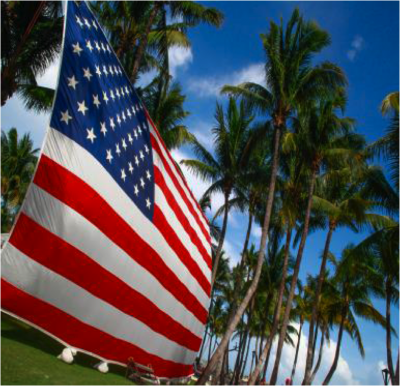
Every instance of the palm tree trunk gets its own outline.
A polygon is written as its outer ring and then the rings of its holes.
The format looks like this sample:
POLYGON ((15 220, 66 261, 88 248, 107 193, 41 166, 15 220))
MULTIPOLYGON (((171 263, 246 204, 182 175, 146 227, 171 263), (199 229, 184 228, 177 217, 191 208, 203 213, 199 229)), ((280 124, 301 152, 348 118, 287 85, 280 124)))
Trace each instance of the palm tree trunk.
POLYGON ((317 362, 311 376, 310 381, 310 383, 311 385, 318 371, 322 360, 322 356, 324 344, 325 332, 325 328, 323 328, 323 330, 321 332, 321 336, 319 353, 317 362))
POLYGON ((296 347, 296 351, 293 366, 290 379, 292 379, 291 380, 293 384, 293 381, 296 369, 298 356, 299 349, 300 345, 301 335, 303 324, 304 322, 302 318, 300 321, 300 325, 298 333, 298 341, 296 347))
POLYGON ((265 381, 269 362, 270 354, 272 350, 272 345, 270 345, 265 361, 263 371, 262 381, 263 380, 265 381))
MULTIPOLYGON (((251 336, 250 336, 249 340, 248 338, 246 353, 244 357, 244 362, 243 360, 242 365, 239 374, 239 379, 242 378, 243 378, 244 372, 248 361, 249 351, 250 353, 251 336)), ((235 383, 238 384, 238 383, 239 382, 235 383)))
POLYGON ((400 351, 399 349, 398 354, 396 366, 396 370, 395 374, 394 385, 399 385, 399 369, 400 355, 400 351))
POLYGON ((145 30, 140 39, 139 45, 137 50, 135 56, 131 77, 131 81, 133 85, 136 81, 136 79, 139 69, 145 50, 147 46, 148 38, 149 34, 155 18, 163 5, 163 1, 156 1, 150 14, 147 23, 145 30))
POLYGON ((295 265, 292 278, 290 290, 286 305, 282 326, 280 332, 278 344, 274 366, 269 383, 273 386, 277 380, 280 362, 284 341, 286 334, 295 290, 296 286, 302 258, 308 233, 310 217, 312 205, 312 199, 314 190, 315 182, 319 168, 319 160, 316 160, 313 165, 312 169, 312 173, 309 186, 307 207, 306 212, 303 232, 300 243, 295 265))
POLYGON ((234 317, 228 326, 220 345, 197 383, 200 384, 204 384, 212 371, 222 356, 226 347, 240 320, 255 292, 258 286, 259 281, 264 260, 264 254, 268 234, 273 202, 275 194, 275 186, 278 168, 279 158, 279 147, 280 141, 281 129, 279 126, 275 128, 274 143, 274 151, 273 155, 271 176, 267 201, 266 210, 262 232, 259 251, 257 264, 253 280, 247 291, 245 296, 234 317))
POLYGON ((386 284, 386 341, 387 357, 387 361, 389 373, 392 384, 394 384, 395 376, 392 357, 391 338, 391 312, 390 308, 391 302, 391 283, 389 279, 387 279, 386 284))
POLYGON ((249 348, 251 341, 251 337, 250 330, 253 313, 254 307, 254 299, 250 305, 250 309, 248 315, 247 325, 245 338, 245 342, 247 342, 247 348, 246 359, 244 362, 243 359, 243 354, 240 362, 239 371, 236 376, 235 380, 235 384, 238 384, 240 379, 243 375, 247 361, 247 358, 249 352, 249 348))
MULTIPOLYGON (((234 379, 235 381, 236 374, 239 368, 240 359, 242 355, 242 352, 245 350, 246 344, 244 340, 245 334, 245 332, 244 327, 240 332, 239 336, 239 340, 238 349, 233 370, 232 378, 231 379, 230 384, 234 384, 234 379)), ((241 319, 242 321, 243 324, 243 315, 241 319)))
MULTIPOLYGON (((268 355, 275 335, 278 330, 280 316, 286 279, 287 275, 287 270, 289 258, 290 246, 292 230, 289 226, 286 232, 286 239, 284 261, 282 271, 282 275, 277 302, 274 313, 273 324, 270 334, 268 338, 262 354, 254 371, 249 380, 249 384, 254 384, 260 373, 268 355)), ((263 376, 265 377, 266 370, 263 376)))
POLYGON ((230 191, 225 193, 225 200, 224 215, 222 228, 221 233, 216 251, 213 265, 211 283, 211 287, 213 287, 216 278, 219 262, 224 241, 227 227, 229 209, 228 204, 230 193, 230 191))
POLYGON ((201 360, 202 356, 206 341, 208 332, 209 324, 207 323, 205 331, 203 338, 202 344, 198 355, 198 360, 200 364, 201 360))
POLYGON ((340 323, 338 339, 333 363, 328 373, 323 382, 323 385, 328 385, 333 375, 336 370, 339 358, 340 352, 341 344, 346 316, 346 312, 345 312, 343 313, 342 314, 342 318, 340 323))
POLYGON ((317 316, 317 324, 316 322, 313 338, 313 346, 312 353, 311 364, 313 367, 314 363, 314 360, 316 348, 316 345, 319 328, 319 320, 317 316))
POLYGON ((214 334, 210 333, 210 338, 209 347, 208 358, 207 362, 208 364, 211 358, 212 346, 213 335, 214 334))
POLYGON ((319 274, 318 279, 316 291, 314 297, 312 312, 309 327, 309 332, 307 352, 305 372, 304 378, 302 384, 309 385, 310 383, 311 372, 313 364, 313 352, 312 348, 315 347, 313 340, 316 340, 314 336, 314 325, 317 318, 320 297, 322 289, 325 274, 327 259, 329 253, 329 249, 332 236, 333 232, 335 228, 335 224, 331 220, 329 227, 329 229, 326 240, 319 274))

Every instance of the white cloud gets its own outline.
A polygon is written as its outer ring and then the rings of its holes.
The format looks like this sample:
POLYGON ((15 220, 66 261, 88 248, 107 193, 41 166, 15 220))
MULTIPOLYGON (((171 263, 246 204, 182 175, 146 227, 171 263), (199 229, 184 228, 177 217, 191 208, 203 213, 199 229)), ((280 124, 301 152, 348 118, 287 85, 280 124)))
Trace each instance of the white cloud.
MULTIPOLYGON (((292 338, 295 346, 293 347, 285 343, 282 353, 278 380, 278 384, 284 384, 286 378, 290 377, 294 360, 297 341, 297 335, 293 333, 292 338)), ((354 376, 348 364, 344 358, 340 356, 335 374, 332 379, 331 384, 336 385, 356 385, 360 383, 354 376)), ((336 348, 336 341, 331 339, 329 346, 325 344, 320 368, 314 380, 313 384, 321 384, 329 370, 333 362, 336 348)), ((304 331, 309 326, 305 325, 301 334, 301 338, 295 376, 293 382, 294 385, 298 385, 302 382, 304 374, 307 351, 307 346, 308 338, 304 331)), ((267 382, 269 378, 275 361, 276 354, 277 337, 274 342, 270 358, 267 375, 267 382)), ((293 322, 293 326, 298 330, 299 324, 293 322)), ((316 346, 319 351, 319 339, 316 346)), ((318 356, 318 350, 315 355, 318 356)), ((247 372, 250 370, 247 367, 247 372)))
POLYGON ((190 48, 177 47, 173 47, 169 49, 168 55, 169 53, 169 58, 170 72, 173 77, 175 77, 177 72, 178 68, 185 70, 189 64, 193 59, 193 54, 190 48))
POLYGON ((238 71, 236 71, 231 74, 219 77, 193 78, 189 81, 188 86, 190 91, 197 93, 197 95, 204 97, 213 96, 218 96, 222 87, 227 84, 232 85, 237 85, 244 82, 251 82, 263 85, 265 84, 265 75, 264 64, 260 63, 252 64, 238 71))
POLYGON ((50 65, 42 76, 37 77, 37 83, 41 86, 50 88, 55 89, 57 85, 59 68, 60 62, 60 57, 57 57, 51 65, 50 65))
POLYGON ((262 233, 262 229, 261 228, 258 224, 254 223, 253 223, 252 227, 251 234, 256 240, 260 239, 262 233))
POLYGON ((350 48, 347 52, 347 56, 350 61, 354 61, 358 53, 364 48, 365 44, 364 38, 362 36, 358 35, 356 35, 353 39, 352 43, 351 44, 351 50, 350 48))
POLYGON ((226 238, 225 237, 223 248, 226 257, 229 257, 229 266, 232 268, 237 265, 237 264, 240 260, 240 256, 241 250, 239 246, 235 245, 230 241, 226 238))
MULTIPOLYGON (((168 50, 169 60, 169 69, 171 76, 175 77, 179 69, 184 71, 192 61, 193 57, 192 50, 189 48, 177 47, 173 47, 168 50)), ((159 73, 155 70, 150 70, 150 71, 143 73, 137 81, 137 85, 143 87, 149 84, 154 78, 159 73)))

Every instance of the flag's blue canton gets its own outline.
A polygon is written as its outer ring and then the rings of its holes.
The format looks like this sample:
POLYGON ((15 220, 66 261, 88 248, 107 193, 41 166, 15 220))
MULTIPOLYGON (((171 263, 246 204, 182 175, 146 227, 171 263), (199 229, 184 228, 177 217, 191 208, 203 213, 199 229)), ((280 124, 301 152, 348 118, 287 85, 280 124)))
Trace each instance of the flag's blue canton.
POLYGON ((100 27, 85 3, 81 1, 78 6, 74 1, 69 1, 61 72, 57 96, 51 120, 51 127, 61 132, 89 151, 103 166, 143 213, 151 220, 153 216, 154 200, 154 180, 152 152, 149 129, 143 108, 134 89, 127 78, 100 27))

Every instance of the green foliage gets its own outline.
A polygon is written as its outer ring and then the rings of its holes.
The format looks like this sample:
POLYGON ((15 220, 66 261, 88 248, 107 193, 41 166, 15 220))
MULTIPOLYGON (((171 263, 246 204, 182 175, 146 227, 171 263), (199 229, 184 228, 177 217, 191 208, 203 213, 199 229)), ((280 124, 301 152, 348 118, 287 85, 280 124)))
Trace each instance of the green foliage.
POLYGON ((4 225, 2 223, 2 232, 9 231, 14 218, 20 207, 32 178, 37 159, 37 154, 39 149, 33 149, 33 143, 29 134, 25 134, 22 138, 19 139, 17 130, 13 128, 6 133, 3 130, 1 138, 1 176, 2 218, 4 225))
POLYGON ((59 53, 61 45, 63 18, 61 14, 62 3, 53 1, 44 2, 34 1, 29 2, 17 1, 1 1, 2 19, 2 46, 1 69, 2 88, 1 93, 1 104, 4 105, 8 99, 12 97, 15 92, 20 93, 24 98, 27 107, 40 111, 47 110, 51 107, 52 94, 48 91, 44 92, 37 86, 36 77, 42 75, 59 53))

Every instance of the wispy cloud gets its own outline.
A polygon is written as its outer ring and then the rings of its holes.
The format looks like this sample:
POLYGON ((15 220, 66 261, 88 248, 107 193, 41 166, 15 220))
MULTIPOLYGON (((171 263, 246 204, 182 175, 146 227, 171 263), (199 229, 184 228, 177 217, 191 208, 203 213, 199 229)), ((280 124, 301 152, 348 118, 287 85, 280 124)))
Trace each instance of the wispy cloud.
POLYGON ((193 59, 193 54, 191 48, 173 47, 169 49, 169 62, 171 75, 174 76, 176 75, 178 69, 185 70, 192 61, 193 59))
POLYGON ((251 82, 264 85, 265 76, 264 65, 261 63, 255 63, 225 76, 217 77, 191 78, 188 82, 188 87, 189 91, 193 92, 202 97, 218 96, 222 87, 227 84, 232 85, 237 85, 244 82, 251 82))
MULTIPOLYGON (((169 62, 169 70, 171 75, 175 78, 179 71, 183 71, 187 69, 189 65, 193 60, 193 54, 190 48, 177 47, 173 47, 168 50, 169 62)), ((158 73, 155 69, 149 71, 142 74, 141 75, 136 85, 143 87, 149 84, 154 78, 158 73)))
POLYGON ((364 49, 365 45, 365 41, 363 37, 359 35, 356 35, 353 39, 351 45, 351 50, 350 48, 347 52, 347 56, 350 61, 354 61, 358 53, 364 49))

